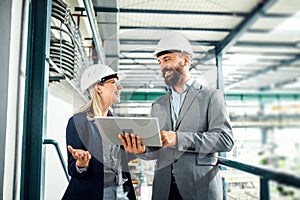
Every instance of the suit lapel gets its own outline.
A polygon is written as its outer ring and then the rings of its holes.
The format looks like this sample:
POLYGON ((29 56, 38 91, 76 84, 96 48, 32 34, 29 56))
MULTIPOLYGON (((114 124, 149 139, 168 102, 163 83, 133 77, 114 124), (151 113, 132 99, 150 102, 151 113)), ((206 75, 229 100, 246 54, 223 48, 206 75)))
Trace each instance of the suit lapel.
MULTIPOLYGON (((166 115, 167 119, 171 119, 169 120, 167 120, 167 122, 165 126, 163 127, 159 127, 162 129, 168 130, 172 130, 172 119, 170 106, 171 106, 169 99, 170 99, 171 93, 168 93, 164 98, 159 104, 160 104, 162 109, 163 107, 166 111, 167 117, 166 115)), ((163 115, 159 116, 157 117, 162 117, 163 115)))
POLYGON ((171 130, 173 129, 172 123, 171 107, 170 101, 169 100, 171 95, 169 92, 168 97, 167 99, 169 99, 165 101, 165 108, 167 109, 166 111, 168 115, 168 119, 171 119, 171 120, 167 120, 167 124, 170 131, 171 130))

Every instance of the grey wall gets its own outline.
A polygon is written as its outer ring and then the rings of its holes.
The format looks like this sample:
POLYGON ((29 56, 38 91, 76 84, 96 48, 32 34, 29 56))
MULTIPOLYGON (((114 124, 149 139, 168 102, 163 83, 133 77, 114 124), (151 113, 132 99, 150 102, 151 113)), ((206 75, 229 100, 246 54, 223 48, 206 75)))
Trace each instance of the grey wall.
POLYGON ((6 139, 7 110, 8 88, 8 83, 9 61, 10 44, 11 22, 11 16, 12 0, 1 0, 0 3, 0 42, 0 81, 0 92, 1 96, 0 105, 0 162, 0 199, 4 198, 3 197, 4 177, 5 143, 6 139))

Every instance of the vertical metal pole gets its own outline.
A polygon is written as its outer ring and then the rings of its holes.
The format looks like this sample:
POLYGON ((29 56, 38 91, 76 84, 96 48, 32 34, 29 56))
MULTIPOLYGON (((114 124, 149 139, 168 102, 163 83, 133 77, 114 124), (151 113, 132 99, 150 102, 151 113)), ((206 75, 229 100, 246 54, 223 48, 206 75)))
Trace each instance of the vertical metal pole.
POLYGON ((223 91, 224 89, 223 79, 222 68, 222 55, 221 53, 217 55, 216 54, 216 59, 217 75, 217 89, 219 89, 223 91))
POLYGON ((222 177, 222 181, 223 193, 223 200, 227 200, 227 184, 224 177, 222 177))
POLYGON ((100 63, 104 63, 105 59, 102 53, 103 51, 100 50, 102 49, 101 38, 98 29, 95 25, 96 23, 97 25, 95 18, 94 10, 93 8, 93 4, 91 0, 83 0, 83 1, 87 15, 91 29, 92 29, 93 39, 94 45, 95 43, 95 48, 99 57, 100 63))
POLYGON ((268 132, 269 128, 267 127, 263 127, 265 128, 261 128, 261 132, 262 134, 261 139, 261 143, 262 145, 266 145, 268 141, 268 132))
POLYGON ((22 163, 21 186, 20 199, 24 200, 43 199, 44 195, 43 191, 44 185, 44 171, 42 146, 43 142, 43 135, 46 129, 46 107, 47 93, 49 74, 49 67, 46 58, 49 58, 50 32, 50 21, 52 0, 31 0, 29 6, 28 43, 27 52, 26 71, 24 120, 22 155, 22 163))
POLYGON ((269 193, 269 189, 268 180, 264 178, 260 178, 260 199, 263 200, 269 200, 270 198, 269 193))
MULTIPOLYGON (((223 80, 222 69, 222 53, 220 53, 216 55, 216 59, 217 75, 217 89, 224 90, 223 80)), ((227 192, 227 183, 226 183, 224 178, 222 179, 223 193, 223 199, 226 200, 227 192)), ((226 156, 226 152, 220 152, 219 155, 220 156, 225 158, 226 156)), ((222 170, 226 170, 226 167, 222 166, 220 166, 221 171, 222 170)))

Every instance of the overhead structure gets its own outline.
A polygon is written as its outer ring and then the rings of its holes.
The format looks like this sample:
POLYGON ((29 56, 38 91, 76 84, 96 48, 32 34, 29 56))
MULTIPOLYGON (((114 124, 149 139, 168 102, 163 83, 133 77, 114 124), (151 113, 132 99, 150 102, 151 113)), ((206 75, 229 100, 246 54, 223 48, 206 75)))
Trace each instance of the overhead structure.
MULTIPOLYGON (((149 1, 127 0, 118 1, 114 6, 104 4, 102 0, 94 0, 93 2, 100 32, 106 32, 117 29, 114 33, 118 34, 116 38, 119 42, 118 69, 129 75, 122 83, 127 90, 145 90, 152 91, 163 90, 165 86, 159 71, 157 61, 152 55, 158 40, 170 31, 176 31, 186 36, 192 42, 194 54, 192 74, 197 78, 204 78, 204 82, 212 86, 216 85, 215 68, 215 55, 222 53, 222 63, 225 91, 254 91, 291 92, 300 90, 299 71, 300 39, 299 28, 295 25, 299 19, 300 2, 296 0, 269 0, 239 1, 232 0, 204 1, 193 0, 188 3, 179 0, 167 1, 149 1), (118 16, 114 24, 104 15, 118 16)), ((116 58, 114 53, 105 56, 116 58)))

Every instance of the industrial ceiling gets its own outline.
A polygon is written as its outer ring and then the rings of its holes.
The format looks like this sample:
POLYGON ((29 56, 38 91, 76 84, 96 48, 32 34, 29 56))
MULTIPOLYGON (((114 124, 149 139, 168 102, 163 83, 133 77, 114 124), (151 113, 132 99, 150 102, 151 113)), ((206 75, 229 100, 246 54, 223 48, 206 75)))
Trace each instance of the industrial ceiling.
POLYGON ((245 0, 241 1, 231 0, 127 0, 113 1, 97 0, 89 1, 85 0, 84 4, 73 1, 65 1, 71 8, 72 15, 77 23, 85 46, 98 45, 98 53, 93 56, 94 61, 98 60, 110 65, 115 69, 123 72, 128 76, 122 82, 124 92, 140 91, 150 93, 167 91, 161 75, 157 61, 152 54, 160 38, 174 32, 181 33, 189 39, 193 47, 194 52, 191 72, 193 76, 209 86, 224 89, 225 93, 236 92, 284 93, 289 92, 297 94, 300 89, 300 30, 299 26, 300 16, 300 0, 245 0), (88 21, 89 14, 87 8, 89 3, 93 19, 88 21))
POLYGON ((216 59, 221 56, 218 66, 222 67, 223 82, 225 91, 231 90, 248 91, 300 91, 300 58, 300 29, 298 25, 300 20, 300 1, 296 0, 251 0, 246 1, 226 0, 192 0, 188 1, 176 0, 120 0, 113 5, 110 1, 95 0, 93 3, 101 38, 104 42, 109 41, 108 45, 115 39, 118 46, 115 52, 109 51, 109 46, 106 46, 106 58, 117 60, 119 70, 126 73, 127 77, 123 82, 124 88, 142 89, 163 88, 164 86, 156 59, 152 56, 155 46, 160 38, 175 31, 185 35, 192 43, 194 52, 192 73, 201 77, 210 85, 214 85, 216 79, 212 76, 216 73, 216 59))

